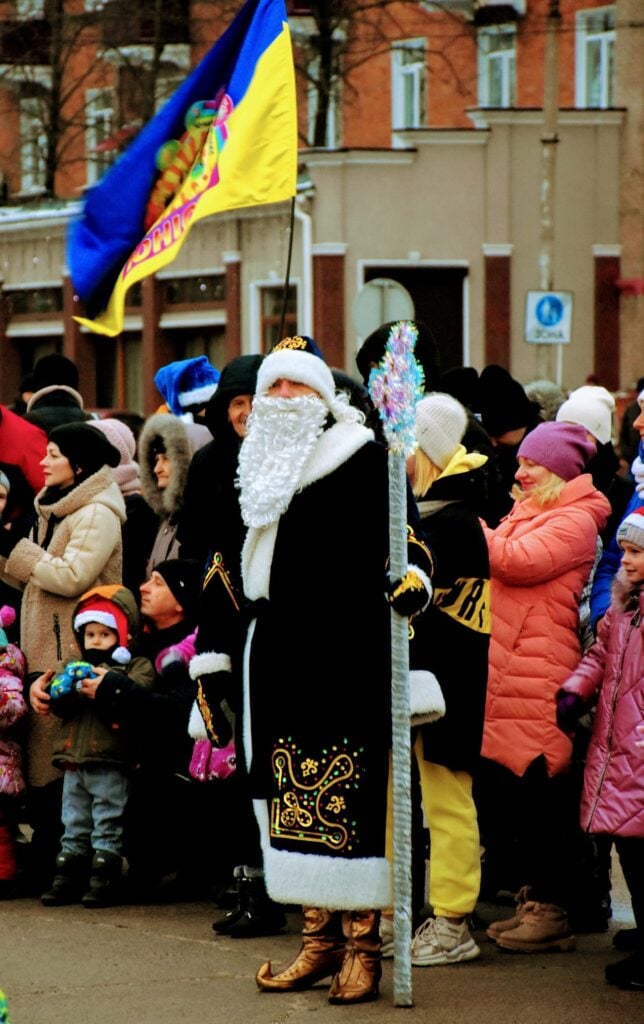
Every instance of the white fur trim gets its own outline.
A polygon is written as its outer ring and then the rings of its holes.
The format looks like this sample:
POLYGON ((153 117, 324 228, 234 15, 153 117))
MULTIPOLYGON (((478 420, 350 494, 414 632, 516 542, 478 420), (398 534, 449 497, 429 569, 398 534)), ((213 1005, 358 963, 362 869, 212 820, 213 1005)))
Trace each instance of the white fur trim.
POLYGON ((409 676, 410 713, 414 725, 436 721, 444 716, 446 712, 445 700, 438 680, 432 672, 425 670, 410 670, 409 676))
POLYGON ((180 406, 185 407, 207 402, 215 392, 217 388, 217 384, 212 384, 199 387, 192 390, 178 393, 178 400, 180 406))
POLYGON ((208 734, 196 699, 192 705, 188 727, 188 733, 193 740, 208 739, 208 734))
POLYGON ((421 611, 425 611, 431 602, 433 591, 432 583, 426 573, 418 566, 412 563, 408 565, 408 571, 412 572, 420 578, 427 592, 428 597, 421 611))
POLYGON ((190 661, 189 666, 190 679, 196 680, 205 675, 221 671, 231 672, 231 660, 228 655, 215 652, 203 652, 193 656, 190 661))
POLYGON ((243 693, 242 738, 247 772, 250 772, 252 761, 252 741, 249 684, 250 653, 257 619, 253 619, 250 624, 247 633, 243 655, 243 693))
POLYGON ((283 349, 269 354, 260 365, 257 381, 257 394, 264 394, 279 379, 286 379, 305 384, 314 389, 328 405, 333 402, 335 395, 335 383, 330 369, 321 358, 311 353, 299 350, 283 349))
POLYGON ((300 854, 271 848, 268 833, 268 811, 266 801, 253 800, 254 808, 261 837, 266 888, 271 898, 279 903, 293 903, 339 910, 388 908, 392 903, 391 880, 391 867, 386 858, 361 858, 351 859, 313 854, 300 854))
POLYGON ((270 573, 279 519, 266 527, 252 527, 248 529, 242 552, 242 569, 245 595, 251 600, 257 600, 261 598, 268 598, 269 590, 270 573))
POLYGON ((75 631, 79 631, 80 627, 91 622, 95 622, 105 626, 111 629, 118 634, 118 629, 116 619, 114 615, 108 612, 103 612, 89 608, 79 613, 74 619, 73 627, 75 631))
POLYGON ((121 665, 127 665, 131 660, 132 656, 128 649, 122 646, 118 646, 112 653, 112 660, 121 665))

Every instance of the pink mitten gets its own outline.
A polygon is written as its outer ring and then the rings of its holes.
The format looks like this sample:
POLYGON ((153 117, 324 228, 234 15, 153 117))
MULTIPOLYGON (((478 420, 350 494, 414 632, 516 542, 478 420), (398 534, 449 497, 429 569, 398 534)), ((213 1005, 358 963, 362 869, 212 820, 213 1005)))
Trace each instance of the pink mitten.
POLYGON ((195 741, 192 755, 189 767, 189 773, 191 777, 199 781, 204 782, 208 780, 209 776, 209 763, 211 755, 212 746, 210 740, 206 739, 200 739, 195 741))

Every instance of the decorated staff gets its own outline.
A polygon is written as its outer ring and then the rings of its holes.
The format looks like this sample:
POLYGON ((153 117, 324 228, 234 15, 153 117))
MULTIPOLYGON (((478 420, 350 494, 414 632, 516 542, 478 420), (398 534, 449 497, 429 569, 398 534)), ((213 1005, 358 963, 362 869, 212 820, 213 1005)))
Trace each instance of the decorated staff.
POLYGON ((415 405, 423 395, 423 373, 413 354, 418 333, 414 323, 402 321, 392 326, 380 366, 372 370, 369 379, 370 396, 382 420, 384 434, 388 444, 390 577, 396 581, 391 596, 397 600, 391 611, 394 864, 394 1004, 403 1007, 412 1005, 410 949, 411 927, 411 855, 410 832, 411 810, 410 763, 409 627, 407 618, 396 609, 404 610, 404 593, 413 591, 420 582, 415 574, 407 573, 407 513, 405 460, 415 449, 415 405))

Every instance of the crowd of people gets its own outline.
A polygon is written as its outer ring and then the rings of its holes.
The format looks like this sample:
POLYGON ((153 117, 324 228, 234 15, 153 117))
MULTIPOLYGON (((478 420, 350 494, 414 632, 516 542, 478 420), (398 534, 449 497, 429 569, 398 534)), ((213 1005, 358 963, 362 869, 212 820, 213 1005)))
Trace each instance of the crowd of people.
POLYGON ((161 407, 146 420, 128 411, 101 416, 85 411, 75 364, 57 353, 41 358, 15 407, 0 406, 0 898, 37 897, 49 908, 77 902, 92 910, 128 902, 212 899, 220 908, 213 930, 235 938, 276 934, 286 928, 285 906, 303 908, 301 949, 286 967, 260 966, 255 979, 261 992, 291 992, 330 978, 329 1002, 348 1004, 377 998, 382 958, 393 955, 391 724, 391 616, 409 618, 410 723, 413 758, 413 965, 425 968, 477 959, 477 903, 517 899, 513 915, 484 925, 499 949, 525 953, 573 950, 577 931, 606 931, 610 917, 611 848, 614 844, 631 898, 636 927, 616 932, 613 943, 629 955, 605 968, 608 983, 644 992, 644 381, 619 425, 613 396, 599 384, 585 384, 566 395, 548 380, 522 386, 501 366, 441 370, 429 328, 418 322, 416 355, 423 368, 425 395, 416 407, 416 449, 407 462, 407 570, 395 579, 389 572, 388 458, 367 386, 394 325, 385 323, 366 340, 356 358, 359 379, 330 368, 311 337, 284 338, 265 356, 238 356, 219 371, 203 356, 166 365, 156 374, 161 407))

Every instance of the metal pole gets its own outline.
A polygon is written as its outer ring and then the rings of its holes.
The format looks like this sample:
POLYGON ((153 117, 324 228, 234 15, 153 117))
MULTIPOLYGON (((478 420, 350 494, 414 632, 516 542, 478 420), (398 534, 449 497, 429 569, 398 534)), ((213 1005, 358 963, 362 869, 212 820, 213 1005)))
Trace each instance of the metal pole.
MULTIPOLYGON (((557 132, 558 122, 559 58, 561 19, 558 0, 549 0, 545 49, 543 115, 541 142, 541 165, 539 243, 538 267, 539 273, 539 290, 551 291, 554 285, 554 218, 556 158, 558 138, 557 132)), ((537 377, 541 379, 552 379, 551 354, 552 346, 539 344, 536 351, 537 377)))
POLYGON ((293 245, 294 227, 295 195, 291 200, 289 235, 289 241, 286 270, 284 284, 283 298, 278 341, 284 337, 284 330, 288 301, 291 262, 293 245))

